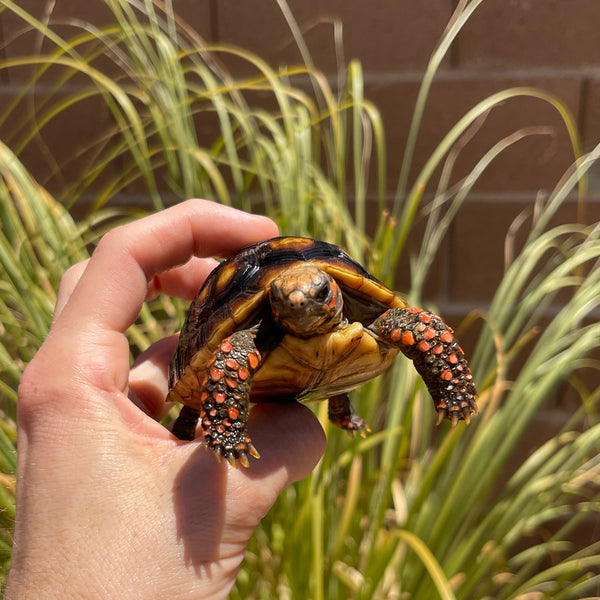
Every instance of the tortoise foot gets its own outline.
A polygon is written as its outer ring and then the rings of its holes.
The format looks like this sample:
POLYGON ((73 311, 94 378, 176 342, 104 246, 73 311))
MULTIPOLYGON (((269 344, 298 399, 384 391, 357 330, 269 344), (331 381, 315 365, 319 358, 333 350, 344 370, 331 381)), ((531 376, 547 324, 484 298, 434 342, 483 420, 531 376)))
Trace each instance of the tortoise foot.
POLYGON ((411 360, 424 381, 432 397, 438 416, 438 424, 448 418, 454 427, 460 419, 468 423, 472 415, 478 412, 476 401, 477 393, 469 367, 463 351, 455 337, 452 329, 444 323, 439 316, 421 309, 411 308, 398 308, 389 310, 374 322, 372 328, 375 333, 398 347, 411 360))
POLYGON ((450 407, 444 402, 436 403, 437 417, 436 425, 439 425, 446 419, 450 420, 453 428, 458 424, 459 420, 463 420, 468 424, 470 423, 471 415, 478 413, 478 407, 474 400, 469 403, 463 400, 459 402, 454 402, 450 407))
POLYGON ((248 437, 247 436, 244 440, 232 445, 230 440, 224 443, 218 440, 212 439, 206 444, 213 450, 219 462, 224 457, 232 467, 238 468, 238 460, 240 465, 246 468, 250 466, 248 455, 258 459, 260 455, 248 437))
POLYGON ((200 422, 206 445, 214 451, 218 459, 223 457, 236 468, 238 463, 245 467, 249 466, 248 455, 259 459, 259 454, 248 436, 247 425, 249 414, 249 399, 252 381, 254 374, 261 364, 262 358, 255 344, 256 334, 251 330, 240 330, 221 341, 206 364, 199 370, 192 363, 186 367, 175 389, 170 391, 169 398, 184 404, 173 428, 174 435, 183 440, 194 440, 197 423, 200 422))
POLYGON ((347 431, 352 438, 358 432, 363 439, 371 430, 362 417, 355 411, 350 402, 348 394, 340 394, 329 398, 328 412, 329 420, 337 426, 347 431))
POLYGON ((367 433, 371 433, 371 429, 365 421, 359 415, 355 414, 353 417, 340 423, 336 423, 338 426, 347 431, 348 435, 353 439, 357 432, 362 438, 366 438, 367 433))

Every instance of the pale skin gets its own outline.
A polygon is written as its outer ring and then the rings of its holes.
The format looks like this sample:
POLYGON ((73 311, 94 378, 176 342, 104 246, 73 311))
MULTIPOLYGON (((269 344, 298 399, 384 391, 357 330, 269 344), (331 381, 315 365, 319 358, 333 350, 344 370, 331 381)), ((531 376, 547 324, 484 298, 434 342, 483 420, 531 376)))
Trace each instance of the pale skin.
POLYGON ((45 343, 25 371, 19 391, 18 424, 17 515, 12 565, 5 598, 9 600, 38 598, 125 599, 225 599, 233 586, 250 535, 285 487, 309 475, 325 449, 325 436, 315 416, 304 406, 271 404, 254 407, 248 428, 262 456, 246 469, 234 469, 205 449, 201 440, 181 442, 157 421, 166 413, 167 364, 177 342, 175 335, 152 346, 130 368, 128 344, 123 332, 134 322, 145 300, 161 292, 191 300, 215 262, 212 256, 227 256, 246 245, 278 234, 272 221, 201 200, 193 200, 111 231, 100 242, 91 259, 70 269, 62 279, 53 325, 45 343))

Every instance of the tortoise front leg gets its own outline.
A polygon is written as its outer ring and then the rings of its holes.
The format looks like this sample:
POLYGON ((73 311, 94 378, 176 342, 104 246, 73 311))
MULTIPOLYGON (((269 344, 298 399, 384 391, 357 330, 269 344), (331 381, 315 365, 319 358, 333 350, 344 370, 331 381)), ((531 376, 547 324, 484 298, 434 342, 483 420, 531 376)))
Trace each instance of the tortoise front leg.
POLYGON ((416 369, 423 379, 433 399, 438 415, 438 424, 445 418, 452 421, 453 426, 462 418, 468 423, 472 414, 478 411, 476 401, 477 393, 469 367, 463 351, 456 339, 452 329, 445 324, 439 316, 421 309, 411 308, 395 308, 387 311, 375 321, 370 328, 376 335, 388 343, 397 347, 414 363, 416 369))
POLYGON ((181 439, 194 439, 195 425, 199 418, 207 446, 212 448, 218 458, 225 457, 232 466, 237 466, 237 459, 245 467, 249 467, 248 454, 259 459, 259 454, 252 443, 247 431, 250 392, 253 375, 261 364, 261 356, 255 345, 255 335, 252 331, 240 330, 222 341, 201 373, 191 371, 193 365, 188 365, 174 390, 185 404, 173 428, 173 433, 181 439), (188 388, 192 391, 189 398, 182 397, 182 393, 188 388), (201 382, 198 390, 195 381, 201 382))
POLYGON ((329 419, 332 423, 345 430, 352 436, 357 432, 363 437, 366 437, 366 433, 370 432, 370 428, 363 419, 354 409, 347 393, 329 397, 328 408, 328 415, 329 419))

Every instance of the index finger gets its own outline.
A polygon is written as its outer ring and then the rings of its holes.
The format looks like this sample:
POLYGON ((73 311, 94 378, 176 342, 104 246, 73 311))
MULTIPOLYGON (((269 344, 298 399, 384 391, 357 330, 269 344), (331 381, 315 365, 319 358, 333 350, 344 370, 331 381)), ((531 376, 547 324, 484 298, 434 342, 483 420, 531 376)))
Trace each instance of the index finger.
POLYGON ((101 239, 86 269, 60 317, 60 321, 69 321, 69 329, 84 332, 88 329, 124 332, 135 320, 147 295, 149 283, 156 275, 187 262, 191 256, 212 256, 227 257, 243 246, 277 235, 277 226, 269 219, 203 200, 189 200, 153 215, 114 229, 101 239))

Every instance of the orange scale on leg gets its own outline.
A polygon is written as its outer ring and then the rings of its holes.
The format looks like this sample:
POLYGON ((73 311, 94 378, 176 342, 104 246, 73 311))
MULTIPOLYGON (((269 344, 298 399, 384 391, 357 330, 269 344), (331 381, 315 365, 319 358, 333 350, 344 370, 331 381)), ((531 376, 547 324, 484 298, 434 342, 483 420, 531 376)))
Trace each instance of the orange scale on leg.
POLYGON ((233 345, 227 340, 225 340, 221 343, 220 348, 224 353, 228 353, 232 351, 233 349, 233 345))
POLYGON ((218 381, 223 378, 224 374, 223 370, 215 367, 211 369, 210 373, 210 377, 214 382, 218 381))
POLYGON ((401 341, 403 345, 411 345, 415 344, 415 339, 411 331, 406 331, 402 334, 401 339, 401 341))
POLYGON ((258 365, 260 361, 260 355, 253 353, 249 353, 247 357, 248 363, 250 368, 254 370, 258 365))
POLYGON ((402 335, 402 331, 400 329, 396 328, 391 330, 389 335, 391 340, 395 342, 396 342, 401 339, 402 335))
POLYGON ((451 370, 447 369, 443 371, 442 371, 440 375, 441 379, 445 380, 446 381, 450 381, 452 378, 452 374, 451 370))
POLYGON ((426 340, 430 340, 436 337, 436 331, 432 328, 427 328, 423 334, 423 338, 426 340))
POLYGON ((449 330, 445 330, 440 336, 440 340, 446 344, 451 343, 453 339, 453 335, 452 334, 449 330))

